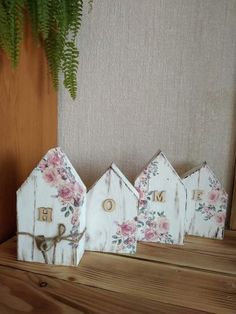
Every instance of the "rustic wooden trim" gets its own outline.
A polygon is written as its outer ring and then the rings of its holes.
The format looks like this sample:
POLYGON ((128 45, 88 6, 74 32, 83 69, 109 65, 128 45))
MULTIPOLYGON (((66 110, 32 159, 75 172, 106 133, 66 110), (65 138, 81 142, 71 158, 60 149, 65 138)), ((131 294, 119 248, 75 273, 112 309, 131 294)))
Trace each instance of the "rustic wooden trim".
POLYGON ((1 115, 0 132, 1 136, 0 155, 0 243, 14 234, 16 227, 16 191, 49 148, 57 145, 57 94, 54 88, 53 88, 43 47, 34 42, 30 31, 30 27, 26 27, 25 34, 25 39, 22 46, 19 63, 15 71, 13 70, 8 58, 1 50, 0 53, 0 109, 1 115))

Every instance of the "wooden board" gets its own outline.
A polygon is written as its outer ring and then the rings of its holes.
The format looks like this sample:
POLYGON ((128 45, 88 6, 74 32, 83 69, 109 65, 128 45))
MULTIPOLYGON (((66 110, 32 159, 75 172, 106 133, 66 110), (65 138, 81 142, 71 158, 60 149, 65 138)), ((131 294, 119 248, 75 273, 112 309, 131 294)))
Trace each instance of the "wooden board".
POLYGON ((37 166, 33 170, 30 175, 17 192, 17 212, 18 252, 17 256, 19 260, 62 265, 77 266, 84 252, 85 240, 86 204, 86 188, 78 174, 61 148, 57 147, 48 151, 37 166))
POLYGON ((138 202, 138 194, 136 190, 118 168, 114 163, 113 163, 103 175, 91 188, 87 194, 87 219, 86 226, 87 230, 86 235, 86 244, 85 249, 93 251, 97 251, 119 253, 128 253, 133 254, 136 252, 137 238, 137 229, 136 225, 138 202))
POLYGON ((138 213, 138 240, 149 242, 156 242, 174 244, 183 244, 184 234, 184 224, 186 205, 186 190, 180 178, 166 157, 162 152, 160 152, 152 158, 152 159, 135 180, 135 186, 140 195, 138 213))
POLYGON ((185 224, 185 230, 187 234, 212 238, 222 239, 224 235, 224 231, 226 216, 226 212, 228 199, 228 195, 219 182, 215 175, 205 161, 203 164, 191 170, 184 175, 183 176, 183 182, 187 190, 187 200, 185 224))
POLYGON ((0 51, 0 109, 1 115, 0 132, 1 136, 0 155, 0 242, 8 238, 14 234, 16 226, 16 200, 15 193, 18 188, 48 149, 56 145, 57 141, 57 117, 56 92, 52 86, 48 70, 47 63, 43 49, 33 42, 29 28, 26 28, 26 34, 21 53, 19 64, 15 72, 11 67, 8 58, 0 51))
POLYGON ((98 313, 102 314, 119 313, 152 313, 167 314, 174 314, 178 313, 185 314, 203 314, 208 312, 191 309, 156 301, 146 301, 145 298, 138 298, 134 296, 123 293, 118 293, 106 290, 74 283, 70 281, 67 282, 47 276, 30 273, 24 271, 14 270, 8 267, 0 267, 0 291, 1 295, 0 302, 0 310, 1 314, 13 314, 25 312, 41 313, 43 310, 48 313, 98 313))
MULTIPOLYGON (((0 265, 17 269, 40 275, 47 276, 82 285, 87 288, 88 286, 106 291, 107 299, 107 308, 112 307, 114 301, 113 297, 109 298, 111 292, 117 295, 123 294, 122 304, 126 304, 126 300, 137 300, 137 304, 132 304, 131 309, 137 310, 144 305, 150 308, 142 313, 148 313, 158 309, 158 304, 163 303, 177 307, 173 313, 191 313, 191 310, 215 313, 236 313, 236 260, 235 256, 236 248, 236 238, 234 234, 226 235, 225 239, 221 241, 189 237, 184 247, 142 243, 138 245, 138 250, 136 256, 115 255, 102 253, 86 252, 78 268, 71 267, 55 266, 34 263, 16 262, 16 242, 13 238, 0 246, 0 265)), ((68 294, 73 293, 73 288, 64 289, 68 294)), ((93 310, 96 314, 96 303, 93 310)), ((66 298, 63 303, 68 304, 66 298)))

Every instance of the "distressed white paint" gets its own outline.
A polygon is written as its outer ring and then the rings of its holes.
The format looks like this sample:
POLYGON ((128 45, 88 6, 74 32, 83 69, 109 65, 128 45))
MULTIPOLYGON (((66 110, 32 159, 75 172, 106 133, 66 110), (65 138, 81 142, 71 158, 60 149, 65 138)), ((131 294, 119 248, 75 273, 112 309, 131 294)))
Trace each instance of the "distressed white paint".
MULTIPOLYGON (((29 233, 35 236, 42 235, 46 237, 55 237, 58 233, 58 228, 59 224, 64 224, 66 228, 65 232, 63 236, 68 236, 74 227, 73 231, 81 233, 85 229, 86 211, 86 188, 79 176, 64 153, 60 148, 56 148, 49 151, 44 157, 28 178, 17 192, 17 211, 18 233, 24 232, 29 233), (39 207, 52 208, 52 222, 40 221, 38 211, 39 207), (71 206, 72 210, 62 210, 67 206, 71 206)), ((79 262, 84 252, 84 248, 85 236, 83 236, 78 245, 78 248, 73 247, 68 240, 62 240, 46 252, 48 263, 52 264, 67 265, 77 265, 79 262)), ((42 253, 37 247, 35 239, 28 235, 18 234, 18 260, 38 262, 46 263, 45 259, 42 253)))
POLYGON ((139 203, 138 226, 138 240, 150 242, 157 242, 175 244, 183 244, 184 232, 184 224, 186 204, 186 190, 180 178, 167 159, 161 151, 149 163, 135 180, 135 186, 140 195, 139 203))
POLYGON ((121 172, 114 163, 113 163, 100 179, 94 184, 87 194, 87 221, 86 244, 86 250, 119 253, 135 253, 136 249, 136 224, 138 200, 138 194, 136 190, 121 172), (105 200, 112 200, 109 206, 105 200))
POLYGON ((183 176, 183 181, 187 189, 187 208, 185 224, 185 229, 188 234, 193 235, 214 238, 221 239, 223 238, 227 204, 228 195, 222 187, 219 181, 205 161, 202 165, 191 170, 183 176), (196 195, 198 190, 202 192, 197 199, 196 195))

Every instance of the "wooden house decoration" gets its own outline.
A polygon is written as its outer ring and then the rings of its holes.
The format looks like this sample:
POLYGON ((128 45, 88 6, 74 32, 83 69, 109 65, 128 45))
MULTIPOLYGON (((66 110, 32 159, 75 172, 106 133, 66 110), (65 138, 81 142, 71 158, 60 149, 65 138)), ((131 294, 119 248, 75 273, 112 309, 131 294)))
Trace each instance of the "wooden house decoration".
POLYGON ((86 188, 65 154, 60 148, 50 149, 17 192, 17 206, 18 250, 17 254, 18 260, 51 264, 77 266, 84 252, 85 240, 86 204, 86 188))
POLYGON ((112 164, 99 180, 91 187, 87 194, 87 214, 86 237, 86 242, 85 246, 86 250, 106 252, 134 254, 136 251, 136 244, 137 240, 136 235, 137 231, 136 224, 138 201, 138 194, 136 190, 113 162, 112 164))
POLYGON ((186 232, 190 235, 200 236, 219 239, 222 239, 224 234, 224 229, 228 196, 213 172, 205 161, 203 164, 187 172, 182 178, 187 190, 187 207, 185 225, 186 232))
POLYGON ((182 181, 166 157, 163 152, 159 152, 146 166, 135 180, 135 186, 139 194, 138 223, 138 241, 156 242, 172 244, 183 244, 184 232, 184 224, 186 205, 186 190, 182 181))

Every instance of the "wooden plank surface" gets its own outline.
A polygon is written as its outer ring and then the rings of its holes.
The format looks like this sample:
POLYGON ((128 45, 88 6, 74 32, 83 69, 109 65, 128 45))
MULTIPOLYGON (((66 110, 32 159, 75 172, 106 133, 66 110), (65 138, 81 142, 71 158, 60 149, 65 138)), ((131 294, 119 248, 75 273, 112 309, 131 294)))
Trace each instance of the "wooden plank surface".
POLYGON ((13 70, 7 57, 0 50, 0 111, 1 115, 0 132, 1 136, 0 155, 0 243, 14 234, 15 230, 15 207, 16 202, 15 193, 17 189, 26 178, 37 163, 50 147, 55 146, 57 142, 57 117, 56 94, 50 79, 46 58, 43 49, 33 41, 29 28, 27 28, 20 56, 19 64, 16 70, 13 70))
POLYGON ((225 240, 228 245, 222 245, 224 241, 190 238, 182 250, 180 247, 178 250, 173 247, 163 248, 167 253, 173 249, 173 253, 166 254, 165 258, 164 250, 161 254, 160 261, 157 252, 160 251, 160 245, 155 245, 139 244, 137 256, 131 257, 118 255, 90 252, 86 252, 78 268, 46 265, 42 264, 21 262, 16 261, 16 240, 12 239, 0 246, 0 265, 40 275, 52 277, 66 281, 66 284, 70 283, 77 284, 102 290, 106 290, 108 299, 107 304, 108 309, 113 299, 108 297, 110 292, 117 295, 124 294, 126 299, 133 298, 140 301, 133 308, 138 309, 140 305, 151 306, 150 310, 143 311, 143 313, 148 313, 155 309, 155 302, 163 303, 190 310, 185 313, 191 313, 190 309, 214 313, 235 313, 236 309, 236 263, 232 263, 236 249, 236 238, 230 236, 225 240), (184 265, 183 253, 188 257, 187 265, 184 265), (199 262, 196 260, 204 254, 204 259, 199 262), (226 271, 228 262, 230 262, 230 271, 226 271), (209 245, 209 241, 213 241, 212 248, 209 245), (175 256, 171 263, 170 255, 175 256), (216 267, 213 261, 217 260, 216 267), (205 268, 200 267, 206 264, 205 268), (191 256, 192 252, 196 253, 191 256), (153 304, 154 308, 149 304, 153 304))
POLYGON ((52 278, 50 277, 12 269, 7 267, 0 267, 0 291, 1 295, 0 302, 0 310, 1 314, 17 313, 26 312, 41 313, 40 311, 55 313, 112 313, 150 313, 171 314, 171 313, 202 314, 207 312, 200 311, 155 301, 147 301, 143 298, 138 298, 134 296, 83 285, 52 278))

